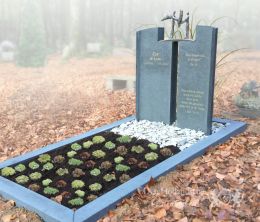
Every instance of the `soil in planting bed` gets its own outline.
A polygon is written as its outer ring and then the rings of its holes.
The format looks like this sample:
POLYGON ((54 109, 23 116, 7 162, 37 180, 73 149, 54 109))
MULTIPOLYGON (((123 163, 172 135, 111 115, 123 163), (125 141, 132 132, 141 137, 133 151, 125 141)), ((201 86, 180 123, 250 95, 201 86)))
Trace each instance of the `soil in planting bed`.
POLYGON ((76 142, 77 144, 70 144, 62 147, 53 151, 46 153, 50 155, 50 160, 45 160, 45 163, 39 162, 39 156, 28 161, 21 162, 25 167, 24 171, 17 170, 17 164, 11 167, 16 171, 9 173, 12 175, 3 175, 3 168, 1 171, 1 175, 17 183, 17 178, 23 175, 28 177, 24 183, 19 184, 53 200, 58 202, 67 207, 73 209, 77 209, 81 207, 94 199, 111 190, 130 179, 136 176, 173 155, 181 151, 177 147, 172 146, 161 148, 157 144, 152 146, 150 142, 146 140, 139 140, 135 138, 130 138, 131 141, 126 141, 129 137, 120 141, 117 139, 123 136, 108 132, 103 132, 76 142), (82 161, 77 167, 69 164, 72 157, 68 157, 67 153, 74 150, 71 148, 74 146, 75 150, 73 158, 82 161), (93 138, 97 136, 102 136, 106 140, 99 143, 88 143, 89 147, 83 144, 88 141, 94 141, 93 138), (98 182, 103 187, 98 191, 91 191, 89 186, 98 182), (73 188, 71 183, 76 180, 80 180, 84 182, 83 187, 73 188), (101 158, 94 157, 93 152, 98 150, 104 151, 105 156, 101 158), (42 177, 39 179, 32 179, 29 175, 36 172, 41 173, 42 177), (57 174, 57 169, 68 169, 68 172, 62 176, 57 174), (28 164, 34 161, 40 166, 36 169, 31 169, 28 164), (43 166, 47 163, 53 163, 53 169, 44 169, 43 166), (115 157, 124 157, 120 163, 115 163, 115 157), (49 178, 52 182, 47 185, 42 182, 49 178), (133 146, 139 151, 144 151, 138 154, 132 150, 133 146), (94 169, 98 169, 94 177, 90 172, 94 169), (53 194, 47 194, 45 189, 53 191, 53 194), (109 149, 105 145, 108 141, 113 142, 108 144, 109 149), (76 192, 78 189, 85 192, 76 192), (123 167, 122 171, 119 170, 120 166, 123 167), (52 190, 53 187, 58 190, 52 190), (64 158, 57 158, 57 156, 62 157, 64 158), (152 155, 147 155, 149 153, 152 155), (47 187, 52 189, 47 189, 47 187))

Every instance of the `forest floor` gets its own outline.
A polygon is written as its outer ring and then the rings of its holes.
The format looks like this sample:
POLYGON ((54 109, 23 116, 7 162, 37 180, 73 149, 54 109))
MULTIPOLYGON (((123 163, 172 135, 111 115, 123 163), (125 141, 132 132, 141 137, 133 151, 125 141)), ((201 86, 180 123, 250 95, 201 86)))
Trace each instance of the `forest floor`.
MULTIPOLYGON (((124 200, 116 210, 112 211, 101 221, 105 222, 114 221, 191 221, 195 222, 204 221, 260 221, 258 209, 260 185, 260 154, 260 119, 254 120, 242 117, 233 103, 234 96, 238 94, 243 83, 252 80, 260 81, 260 52, 239 52, 230 58, 229 63, 217 69, 217 80, 215 106, 214 110, 215 116, 245 121, 249 124, 247 132, 229 140, 229 141, 210 150, 203 156, 182 167, 155 182, 151 181, 145 189, 137 192, 130 198, 124 200)), ((62 62, 58 56, 50 59, 47 66, 43 68, 19 68, 12 64, 0 63, 0 126, 1 130, 0 139, 0 162, 10 158, 38 148, 87 131, 93 128, 118 120, 135 113, 135 96, 133 92, 127 91, 116 91, 112 92, 105 89, 105 78, 110 75, 135 75, 135 60, 133 56, 119 56, 121 57, 78 59, 62 62)), ((14 202, 0 199, 0 222, 10 222, 41 221, 36 215, 16 207, 14 202)))

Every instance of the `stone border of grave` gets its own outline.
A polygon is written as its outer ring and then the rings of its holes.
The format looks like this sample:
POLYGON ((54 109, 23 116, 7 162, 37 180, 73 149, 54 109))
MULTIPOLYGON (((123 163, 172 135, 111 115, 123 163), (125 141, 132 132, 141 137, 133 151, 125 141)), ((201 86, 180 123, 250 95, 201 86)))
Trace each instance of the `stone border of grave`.
MULTIPOLYGON (((138 189, 148 183, 151 177, 157 178, 176 168, 176 166, 184 164, 205 153, 208 148, 224 142, 231 137, 243 132, 246 128, 246 123, 236 121, 219 119, 214 119, 213 121, 225 124, 229 123, 226 127, 215 133, 203 139, 181 152, 173 156, 133 178, 129 181, 112 190, 86 205, 75 211, 65 207, 43 196, 36 193, 2 177, 0 177, 0 195, 7 199, 11 199, 15 200, 17 205, 28 209, 35 212, 47 222, 63 222, 65 217, 67 222, 90 222, 95 221, 106 214, 108 210, 112 209, 124 198, 130 195, 138 189)), ((136 119, 134 116, 129 117, 105 126, 95 129, 83 134, 65 140, 42 148, 28 153, 24 155, 8 160, 0 164, 0 168, 9 166, 25 160, 28 160, 36 156, 52 150, 59 149, 66 145, 101 132, 110 130, 122 124, 136 119)))

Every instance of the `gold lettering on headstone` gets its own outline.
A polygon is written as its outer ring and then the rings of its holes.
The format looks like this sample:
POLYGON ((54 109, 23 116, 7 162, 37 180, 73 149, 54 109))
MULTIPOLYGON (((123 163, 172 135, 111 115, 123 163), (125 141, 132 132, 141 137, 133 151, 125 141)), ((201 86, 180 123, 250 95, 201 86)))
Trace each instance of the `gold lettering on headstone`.
POLYGON ((200 63, 202 59, 206 57, 206 56, 202 54, 186 53, 185 52, 185 56, 187 57, 187 60, 190 66, 195 67, 197 67, 199 63, 200 63))
POLYGON ((195 90, 191 90, 181 89, 181 93, 183 96, 181 101, 179 105, 185 113, 190 114, 198 114, 206 111, 205 104, 202 103, 202 99, 204 95, 204 93, 203 91, 195 90))

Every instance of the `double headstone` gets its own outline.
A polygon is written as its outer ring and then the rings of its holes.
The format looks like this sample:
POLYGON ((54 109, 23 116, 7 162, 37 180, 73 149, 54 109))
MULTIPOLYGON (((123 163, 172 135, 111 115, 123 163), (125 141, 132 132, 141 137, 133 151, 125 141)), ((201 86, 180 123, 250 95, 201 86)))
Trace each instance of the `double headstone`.
POLYGON ((164 28, 158 28, 142 30, 137 33, 137 84, 136 88, 137 92, 137 120, 146 120, 162 122, 170 124, 176 121, 178 127, 200 130, 207 134, 211 134, 213 109, 213 102, 217 41, 217 29, 212 27, 204 26, 198 26, 196 30, 196 40, 172 40, 164 41, 164 28))

